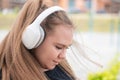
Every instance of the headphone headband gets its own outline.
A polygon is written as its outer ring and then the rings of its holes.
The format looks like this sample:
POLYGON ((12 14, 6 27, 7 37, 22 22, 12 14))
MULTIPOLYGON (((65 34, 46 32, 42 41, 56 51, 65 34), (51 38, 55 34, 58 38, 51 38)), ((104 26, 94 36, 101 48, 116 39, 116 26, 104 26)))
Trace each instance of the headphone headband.
POLYGON ((40 14, 35 20, 33 23, 37 24, 41 24, 42 21, 51 14, 57 11, 64 11, 64 9, 58 6, 53 6, 49 8, 48 8, 41 13, 40 14))

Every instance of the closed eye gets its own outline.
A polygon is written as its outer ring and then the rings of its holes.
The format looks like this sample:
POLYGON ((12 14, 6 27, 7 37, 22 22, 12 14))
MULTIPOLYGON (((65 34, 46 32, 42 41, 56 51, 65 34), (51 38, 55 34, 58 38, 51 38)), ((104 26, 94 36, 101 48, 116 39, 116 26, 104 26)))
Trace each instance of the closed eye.
POLYGON ((72 45, 71 44, 68 46, 62 44, 58 44, 54 46, 58 49, 70 49, 68 48, 72 45))
POLYGON ((62 49, 62 47, 56 46, 57 49, 62 49))

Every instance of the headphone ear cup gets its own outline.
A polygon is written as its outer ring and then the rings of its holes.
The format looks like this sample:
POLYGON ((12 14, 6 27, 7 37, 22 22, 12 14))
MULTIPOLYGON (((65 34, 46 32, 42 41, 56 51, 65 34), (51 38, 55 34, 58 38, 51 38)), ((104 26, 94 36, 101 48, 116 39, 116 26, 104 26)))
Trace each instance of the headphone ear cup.
POLYGON ((22 41, 24 45, 27 49, 32 49, 38 47, 42 42, 44 38, 45 34, 44 30, 43 29, 40 25, 32 24, 30 24, 25 30, 23 33, 22 37, 22 41))

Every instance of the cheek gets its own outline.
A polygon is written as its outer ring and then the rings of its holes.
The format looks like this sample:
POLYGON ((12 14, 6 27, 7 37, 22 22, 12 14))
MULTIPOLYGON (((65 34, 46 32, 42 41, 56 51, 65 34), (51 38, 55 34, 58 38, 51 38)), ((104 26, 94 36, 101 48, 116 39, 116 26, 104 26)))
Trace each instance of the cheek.
POLYGON ((62 50, 56 48, 56 45, 52 44, 48 50, 50 52, 51 56, 54 55, 54 56, 58 56, 61 52, 62 50))
POLYGON ((46 50, 46 54, 47 54, 49 58, 54 58, 52 59, 57 58, 58 54, 59 56, 59 51, 53 46, 50 47, 50 48, 46 50))
POLYGON ((55 48, 56 47, 52 45, 50 46, 51 45, 48 45, 44 46, 40 46, 37 50, 36 48, 35 55, 35 56, 40 63, 48 63, 46 62, 50 63, 49 62, 54 60, 58 57, 59 53, 59 51, 55 48))
POLYGON ((57 59, 59 54, 58 50, 54 47, 53 46, 49 46, 49 48, 43 48, 43 46, 40 50, 36 51, 38 52, 34 54, 36 54, 36 58, 40 64, 42 68, 49 69, 53 69, 54 68, 56 64, 55 65, 54 60, 56 60, 57 59))

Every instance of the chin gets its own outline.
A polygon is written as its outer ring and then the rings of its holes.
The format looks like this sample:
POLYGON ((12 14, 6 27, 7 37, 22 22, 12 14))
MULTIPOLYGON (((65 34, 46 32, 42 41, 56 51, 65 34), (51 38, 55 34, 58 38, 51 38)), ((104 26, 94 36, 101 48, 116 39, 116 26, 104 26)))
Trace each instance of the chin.
POLYGON ((56 66, 52 67, 48 70, 53 70, 55 67, 56 66))
POLYGON ((55 66, 51 66, 46 69, 50 70, 53 70, 56 66, 55 64, 55 66))

